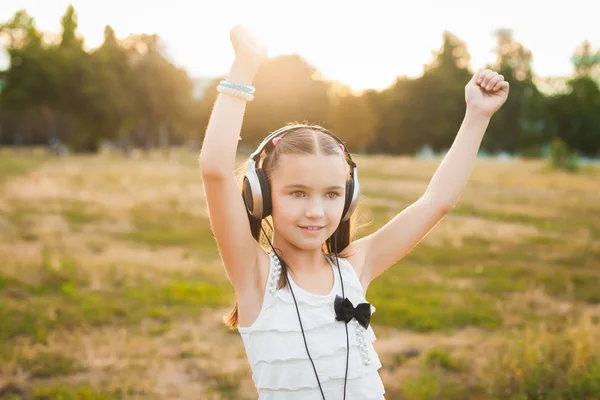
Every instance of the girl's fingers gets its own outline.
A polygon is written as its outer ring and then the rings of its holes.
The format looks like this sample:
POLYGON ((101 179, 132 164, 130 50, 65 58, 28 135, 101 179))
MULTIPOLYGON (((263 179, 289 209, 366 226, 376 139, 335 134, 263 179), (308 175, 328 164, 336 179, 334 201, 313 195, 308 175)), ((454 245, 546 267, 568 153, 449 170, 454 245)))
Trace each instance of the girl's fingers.
POLYGON ((493 91, 494 87, 500 82, 503 80, 503 76, 501 75, 495 74, 489 80, 487 84, 488 85, 483 86, 486 91, 493 91))
POLYGON ((473 75, 473 81, 484 90, 490 92, 494 92, 500 90, 504 88, 508 88, 508 82, 504 81, 504 76, 492 70, 488 69, 480 69, 473 75))
POLYGON ((480 78, 484 70, 480 68, 481 69, 478 69, 476 73, 475 73, 473 77, 473 81, 477 84, 479 84, 480 80, 480 78))
POLYGON ((479 73, 479 75, 477 83, 482 83, 483 79, 485 78, 486 74, 489 74, 489 72, 492 72, 488 69, 481 69, 479 73))
POLYGON ((508 85, 508 82, 502 80, 498 82, 497 82, 493 89, 490 91, 493 91, 494 92, 499 90, 508 85))
POLYGON ((478 82, 480 87, 485 88, 487 85, 489 81, 495 73, 492 71, 488 69, 487 69, 483 71, 479 78, 478 82))

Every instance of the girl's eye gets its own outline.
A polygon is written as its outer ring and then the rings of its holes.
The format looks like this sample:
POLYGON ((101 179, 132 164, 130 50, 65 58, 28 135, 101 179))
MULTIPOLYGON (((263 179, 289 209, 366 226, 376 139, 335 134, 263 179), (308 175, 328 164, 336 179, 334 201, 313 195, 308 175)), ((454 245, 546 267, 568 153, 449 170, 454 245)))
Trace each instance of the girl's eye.
MULTIPOLYGON (((306 197, 306 193, 302 191, 295 191, 291 193, 292 197, 298 198, 302 198, 306 197)), ((328 192, 326 195, 326 197, 330 199, 334 199, 340 196, 337 192, 328 192)))

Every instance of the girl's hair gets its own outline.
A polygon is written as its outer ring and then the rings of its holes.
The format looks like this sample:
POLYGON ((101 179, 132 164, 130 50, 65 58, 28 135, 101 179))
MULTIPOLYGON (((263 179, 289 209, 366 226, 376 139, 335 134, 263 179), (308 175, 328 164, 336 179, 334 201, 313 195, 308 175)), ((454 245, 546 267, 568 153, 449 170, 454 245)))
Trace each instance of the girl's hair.
MULTIPOLYGON (((281 138, 275 147, 268 145, 262 156, 261 166, 270 184, 273 171, 279 166, 281 154, 302 154, 311 155, 315 154, 330 155, 344 155, 346 162, 349 180, 350 167, 346 156, 335 139, 326 133, 326 129, 318 125, 294 124, 281 138)), ((323 245, 323 251, 332 261, 336 257, 347 257, 339 251, 344 249, 352 242, 354 233, 353 224, 353 218, 346 221, 342 221, 332 235, 323 245)), ((264 236, 261 228, 267 225, 266 233, 271 235, 273 230, 272 217, 268 217, 263 220, 259 220, 248 214, 251 232, 254 239, 266 249, 271 252, 268 241, 264 236)), ((224 323, 231 329, 237 328, 238 322, 238 303, 236 302, 231 312, 223 318, 224 323)), ((282 272, 279 279, 278 288, 281 289, 287 285, 286 279, 288 266, 280 256, 282 272)))

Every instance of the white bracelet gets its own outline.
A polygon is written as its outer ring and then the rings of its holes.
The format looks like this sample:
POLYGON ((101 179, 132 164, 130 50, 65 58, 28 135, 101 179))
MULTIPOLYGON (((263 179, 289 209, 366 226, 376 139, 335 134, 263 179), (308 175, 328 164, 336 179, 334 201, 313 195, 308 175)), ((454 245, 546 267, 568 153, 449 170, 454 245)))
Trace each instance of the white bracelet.
POLYGON ((247 101, 251 101, 255 98, 252 94, 245 92, 241 90, 220 85, 216 87, 219 93, 232 95, 238 97, 239 97, 247 101))
POLYGON ((226 80, 221 80, 220 82, 220 86, 223 86, 241 90, 248 93, 253 94, 255 93, 255 87, 251 85, 247 85, 235 82, 231 82, 226 80))

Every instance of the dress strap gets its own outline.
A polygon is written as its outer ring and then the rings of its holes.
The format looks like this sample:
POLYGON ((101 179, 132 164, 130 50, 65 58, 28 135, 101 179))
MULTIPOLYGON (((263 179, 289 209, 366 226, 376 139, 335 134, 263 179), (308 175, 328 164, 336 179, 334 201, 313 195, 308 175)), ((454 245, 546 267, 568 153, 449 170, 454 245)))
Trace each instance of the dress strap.
MULTIPOLYGON (((350 280, 352 284, 358 288, 362 292, 363 296, 366 295, 366 288, 362 284, 358 275, 356 271, 350 262, 345 258, 340 257, 339 260, 340 267, 344 278, 344 282, 350 280)), ((335 263, 335 260, 331 262, 335 263)))
POLYGON ((270 261, 269 273, 269 277, 266 290, 273 295, 278 289, 277 288, 281 273, 281 265, 278 257, 273 254, 274 253, 269 253, 270 261))

